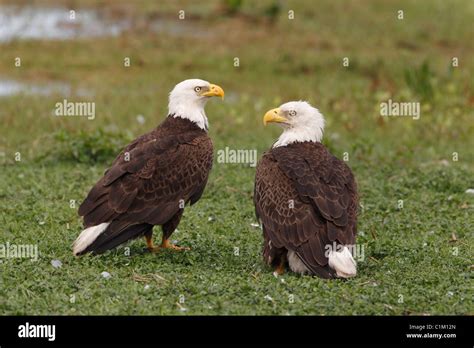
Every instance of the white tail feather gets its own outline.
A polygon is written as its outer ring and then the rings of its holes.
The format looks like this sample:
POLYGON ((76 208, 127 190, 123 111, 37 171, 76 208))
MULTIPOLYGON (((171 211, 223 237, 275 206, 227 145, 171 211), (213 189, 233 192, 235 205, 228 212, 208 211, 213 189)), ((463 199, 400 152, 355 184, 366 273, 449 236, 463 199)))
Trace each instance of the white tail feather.
POLYGON ((337 276, 343 278, 347 278, 356 276, 357 271, 356 270, 356 263, 351 253, 347 247, 343 247, 345 248, 340 252, 330 251, 328 258, 329 260, 329 266, 336 271, 337 276))
POLYGON ((104 232, 110 223, 101 223, 101 224, 84 229, 75 241, 73 245, 73 254, 76 255, 83 251, 97 239, 100 234, 104 232))

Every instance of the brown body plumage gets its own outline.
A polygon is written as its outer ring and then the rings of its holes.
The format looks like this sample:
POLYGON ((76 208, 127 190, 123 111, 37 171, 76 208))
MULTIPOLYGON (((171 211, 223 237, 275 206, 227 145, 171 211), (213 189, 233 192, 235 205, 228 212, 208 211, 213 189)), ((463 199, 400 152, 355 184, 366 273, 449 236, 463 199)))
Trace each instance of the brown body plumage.
POLYGON ((328 266, 327 246, 355 244, 358 201, 356 183, 349 167, 331 154, 321 143, 308 141, 292 143, 286 146, 273 148, 264 154, 257 166, 255 184, 254 201, 257 215, 262 223, 264 238, 263 254, 265 262, 276 267, 288 262, 288 252, 294 252, 312 274, 325 278, 335 278, 335 270, 328 266))
POLYGON ((161 225, 163 230, 163 238, 168 239, 178 225, 184 210, 184 204, 197 202, 204 191, 212 165, 213 147, 211 140, 205 131, 189 120, 170 115, 157 128, 133 141, 119 154, 111 166, 91 190, 79 209, 79 215, 83 216, 85 228, 111 222, 106 230, 85 249, 77 254, 92 252, 98 254, 117 246, 133 238, 144 236, 151 237, 153 225, 161 225))

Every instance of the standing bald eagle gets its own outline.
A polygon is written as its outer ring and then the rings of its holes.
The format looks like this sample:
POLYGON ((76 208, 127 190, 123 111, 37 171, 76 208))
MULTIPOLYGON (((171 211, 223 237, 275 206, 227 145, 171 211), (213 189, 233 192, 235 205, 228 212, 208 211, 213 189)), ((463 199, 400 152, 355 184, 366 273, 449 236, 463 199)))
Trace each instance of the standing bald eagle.
POLYGON ((208 122, 204 109, 206 103, 211 96, 225 96, 221 87, 199 79, 190 79, 177 84, 169 96, 169 116, 154 130, 137 138, 120 153, 111 166, 91 190, 79 209, 79 215, 83 216, 85 228, 73 244, 73 254, 78 255, 90 252, 100 254, 131 239, 144 236, 149 250, 154 251, 162 248, 185 249, 169 243, 169 238, 179 224, 186 203, 193 204, 199 200, 205 188, 212 165, 213 157, 213 145, 207 134, 208 122), (154 225, 162 225, 163 234, 161 246, 155 248, 152 241, 152 230, 154 225))
POLYGON ((286 265, 295 273, 316 275, 325 278, 356 276, 356 263, 349 249, 355 244, 358 197, 356 185, 352 172, 346 164, 335 157, 320 143, 324 126, 324 119, 318 110, 306 102, 288 102, 267 112, 264 117, 264 124, 275 122, 281 125, 284 131, 271 150, 265 153, 257 165, 255 184, 254 201, 257 216, 262 222, 264 241, 263 255, 265 262, 274 267, 279 275, 283 273, 286 265))

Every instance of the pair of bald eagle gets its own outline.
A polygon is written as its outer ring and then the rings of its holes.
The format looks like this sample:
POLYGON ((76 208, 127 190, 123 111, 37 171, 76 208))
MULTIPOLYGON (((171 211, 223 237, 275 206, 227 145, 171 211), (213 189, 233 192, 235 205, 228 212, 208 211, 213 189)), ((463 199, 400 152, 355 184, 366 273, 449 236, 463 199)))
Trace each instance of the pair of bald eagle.
MULTIPOLYGON (((355 244, 358 197, 355 180, 348 166, 330 154, 321 142, 325 120, 320 112, 306 102, 288 102, 267 112, 264 117, 264 124, 277 123, 283 127, 283 133, 270 150, 263 155, 256 168, 254 199, 256 213, 262 224, 264 242, 263 251, 264 260, 280 275, 288 267, 295 273, 316 275, 323 278, 351 277, 356 275, 356 264, 349 248, 355 244)), ((79 209, 79 214, 84 220, 84 229, 73 244, 74 255, 102 253, 137 237, 144 237, 149 251, 168 249, 182 250, 186 249, 170 243, 170 237, 182 218, 185 205, 196 203, 203 194, 213 162, 213 145, 207 133, 208 123, 204 108, 209 98, 216 96, 224 97, 223 88, 203 80, 191 79, 180 83, 170 92, 168 117, 154 130, 139 137, 123 149, 103 176, 93 187, 79 209), (163 233, 161 245, 153 245, 152 234, 154 225, 161 225, 163 233)))

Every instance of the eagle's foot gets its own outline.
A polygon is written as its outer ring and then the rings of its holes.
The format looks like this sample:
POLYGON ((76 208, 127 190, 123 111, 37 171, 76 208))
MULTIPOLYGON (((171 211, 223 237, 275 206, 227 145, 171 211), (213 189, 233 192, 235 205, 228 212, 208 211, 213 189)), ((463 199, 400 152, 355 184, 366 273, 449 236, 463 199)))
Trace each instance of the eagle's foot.
POLYGON ((181 247, 170 243, 168 246, 162 246, 162 245, 149 248, 148 249, 151 253, 155 253, 160 252, 164 250, 168 250, 183 251, 190 250, 190 248, 188 247, 181 247))
POLYGON ((180 251, 190 250, 190 248, 188 247, 181 247, 174 244, 170 243, 168 239, 163 238, 162 242, 160 246, 154 246, 151 236, 146 236, 147 248, 151 253, 155 253, 164 250, 162 249, 167 249, 171 250, 180 251))
POLYGON ((272 273, 276 276, 284 274, 285 270, 285 263, 283 259, 282 262, 276 267, 274 273, 272 273))
POLYGON ((190 249, 189 247, 181 247, 174 244, 170 243, 168 239, 163 239, 162 243, 160 247, 162 249, 169 249, 179 251, 191 250, 190 249))
POLYGON ((182 247, 172 244, 171 244, 167 247, 164 248, 166 249, 170 249, 178 251, 186 251, 191 249, 188 247, 182 247))
POLYGON ((149 248, 147 248, 149 252, 154 253, 160 252, 164 250, 165 250, 186 251, 191 249, 188 247, 182 247, 172 244, 167 245, 169 246, 162 246, 162 245, 149 248))

